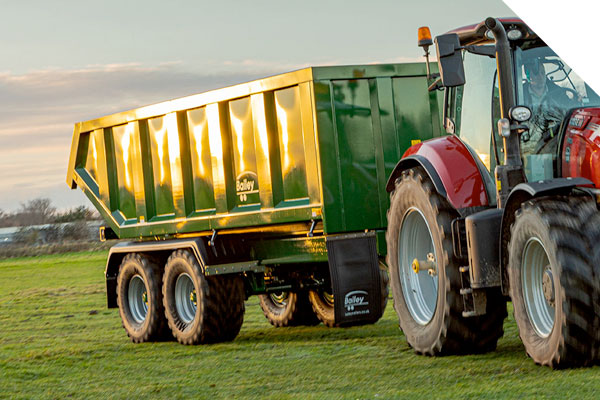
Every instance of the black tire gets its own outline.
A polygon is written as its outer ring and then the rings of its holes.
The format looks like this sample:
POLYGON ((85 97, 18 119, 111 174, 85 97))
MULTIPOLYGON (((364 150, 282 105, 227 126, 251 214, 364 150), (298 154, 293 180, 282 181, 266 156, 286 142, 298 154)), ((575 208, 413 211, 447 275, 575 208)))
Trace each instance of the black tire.
POLYGON ((310 290, 308 293, 308 297, 314 313, 321 322, 328 327, 333 327, 337 326, 335 319, 334 301, 331 289, 327 290, 321 289, 316 290, 310 290))
POLYGON ((128 335, 134 343, 138 343, 165 339, 167 332, 162 299, 161 286, 161 271, 159 266, 146 257, 139 254, 132 253, 125 256, 120 266, 117 282, 117 302, 123 326, 128 335))
POLYGON ((582 231, 587 239, 589 252, 585 253, 589 256, 589 263, 592 267, 594 291, 593 301, 594 309, 594 321, 593 332, 595 332, 594 351, 593 350, 594 360, 597 364, 600 360, 600 245, 600 213, 595 202, 591 199, 582 199, 582 203, 577 209, 578 213, 581 217, 582 223, 582 231))
MULTIPOLYGON (((594 273, 591 261, 592 253, 584 226, 586 222, 583 218, 586 214, 590 217, 590 208, 595 205, 577 198, 554 197, 538 199, 526 202, 517 212, 511 231, 508 271, 515 318, 526 352, 536 363, 556 368, 586 366, 592 362, 597 348, 597 316, 594 304, 598 289, 594 287, 594 273), (542 268, 540 275, 536 273, 537 267, 542 268)), ((593 243, 592 248, 598 245, 593 243)))
POLYGON ((196 259, 188 250, 176 250, 169 258, 166 265, 163 282, 163 299, 166 317, 173 335, 180 343, 188 345, 231 341, 237 336, 242 326, 245 307, 245 298, 244 285, 242 279, 239 275, 222 275, 205 277, 196 259), (185 290, 185 284, 189 284, 190 291, 189 295, 190 303, 187 302, 188 295, 185 290), (176 290, 179 277, 181 285, 184 289, 176 290), (176 294, 182 295, 176 300, 176 294))
POLYGON ((381 293, 381 297, 382 302, 381 305, 381 314, 380 319, 385 312, 388 302, 389 297, 390 285, 389 286, 390 280, 389 269, 386 263, 380 258, 379 265, 380 273, 381 293))
POLYGON ((307 325, 311 326, 319 323, 319 320, 313 311, 309 301, 307 292, 279 292, 279 293, 259 295, 259 302, 264 315, 274 327, 280 327, 307 325))
POLYGON ((387 246, 388 250, 387 263, 390 267, 390 278, 394 301, 394 307, 399 319, 400 326, 406 337, 409 345, 418 353, 432 356, 450 354, 479 353, 494 350, 498 340, 503 334, 503 322, 507 314, 506 301, 498 288, 487 291, 486 315, 466 318, 462 316, 464 305, 460 292, 461 280, 458 261, 454 258, 451 229, 451 221, 459 216, 446 199, 437 193, 430 179, 421 167, 406 170, 395 182, 395 188, 391 195, 391 204, 388 214, 387 246), (399 240, 403 223, 412 212, 419 212, 412 215, 424 221, 436 263, 437 273, 437 289, 434 282, 435 276, 429 284, 426 277, 409 278, 412 271, 406 272, 405 260, 400 266, 399 255, 399 240), (431 305, 422 316, 411 310, 407 304, 415 304, 415 300, 411 298, 407 300, 402 286, 401 269, 405 271, 404 280, 414 279, 430 287, 429 294, 423 293, 431 305))
POLYGON ((292 325, 295 326, 313 326, 317 325, 321 322, 313 310, 312 305, 309 299, 309 294, 307 291, 297 292, 297 302, 296 302, 298 311, 293 320, 292 325))

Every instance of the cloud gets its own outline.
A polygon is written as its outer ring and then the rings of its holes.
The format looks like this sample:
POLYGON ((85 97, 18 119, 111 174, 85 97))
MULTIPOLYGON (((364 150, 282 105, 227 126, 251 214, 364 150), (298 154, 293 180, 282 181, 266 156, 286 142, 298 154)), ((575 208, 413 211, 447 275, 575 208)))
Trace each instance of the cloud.
POLYGON ((4 106, 0 111, 0 118, 15 118, 41 114, 79 115, 82 120, 88 119, 127 107, 133 108, 146 104, 200 92, 218 87, 256 78, 258 73, 240 73, 226 72, 218 74, 205 74, 187 71, 174 62, 151 67, 135 64, 114 64, 103 66, 91 66, 84 69, 72 70, 50 69, 30 72, 24 75, 13 75, 9 73, 0 73, 0 103, 4 106))
POLYGON ((82 196, 71 196, 64 182, 74 123, 141 106, 255 79, 278 72, 268 64, 259 64, 241 72, 234 67, 210 68, 220 73, 205 73, 186 70, 178 61, 151 66, 132 64, 93 65, 82 69, 67 69, 51 68, 18 75, 7 72, 0 72, 0 182, 0 209, 11 210, 18 208, 19 203, 34 197, 51 196, 56 204, 65 207, 82 203, 82 196))

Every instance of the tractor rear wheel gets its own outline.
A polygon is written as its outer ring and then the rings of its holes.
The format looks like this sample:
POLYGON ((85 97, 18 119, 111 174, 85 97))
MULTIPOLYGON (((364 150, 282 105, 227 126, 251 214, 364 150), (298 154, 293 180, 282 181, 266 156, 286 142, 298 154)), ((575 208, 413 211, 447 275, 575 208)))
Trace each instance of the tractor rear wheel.
POLYGON ((506 316, 506 301, 499 290, 493 289, 487 291, 486 315, 466 318, 462 314, 464 305, 461 293, 461 280, 458 261, 454 258, 451 228, 451 222, 459 215, 446 200, 435 189, 429 177, 420 166, 406 171, 395 181, 395 188, 391 195, 391 204, 388 214, 387 246, 389 271, 395 309, 402 329, 410 346, 419 354, 434 355, 469 353, 479 353, 495 349, 498 340, 503 334, 503 321, 506 316), (415 260, 418 268, 415 273, 415 260))
POLYGON ((244 303, 245 299, 244 285, 240 276, 234 275, 205 276, 194 255, 186 250, 176 250, 169 258, 166 265, 163 282, 163 298, 166 317, 174 337, 181 343, 189 345, 194 344, 230 341, 236 337, 242 326, 245 307, 244 303))
POLYGON ((265 316, 273 326, 280 327, 306 325, 315 325, 320 322, 313 311, 309 301, 307 292, 291 292, 283 291, 279 292, 259 295, 259 302, 262 310, 265 316))
POLYGON ((524 203, 517 213, 511 232, 509 247, 509 276, 511 297, 514 305, 514 314, 526 352, 536 363, 554 368, 585 366, 593 361, 593 351, 596 346, 595 329, 597 318, 594 308, 595 293, 590 245, 583 229, 585 210, 594 205, 576 198, 541 198, 524 203))

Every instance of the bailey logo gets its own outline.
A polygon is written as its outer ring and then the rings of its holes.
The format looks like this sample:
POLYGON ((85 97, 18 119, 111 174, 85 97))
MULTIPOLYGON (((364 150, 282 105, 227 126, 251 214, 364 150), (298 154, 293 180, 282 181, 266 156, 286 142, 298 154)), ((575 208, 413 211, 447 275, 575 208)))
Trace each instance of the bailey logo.
POLYGON ((352 291, 347 293, 345 297, 344 305, 347 311, 351 312, 355 310, 355 307, 364 306, 368 305, 368 302, 364 300, 368 294, 366 291, 358 290, 356 291, 352 291))
POLYGON ((249 200, 249 196, 258 193, 257 175, 254 172, 249 171, 241 173, 237 178, 236 181, 236 194, 238 195, 241 202, 245 202, 249 200))

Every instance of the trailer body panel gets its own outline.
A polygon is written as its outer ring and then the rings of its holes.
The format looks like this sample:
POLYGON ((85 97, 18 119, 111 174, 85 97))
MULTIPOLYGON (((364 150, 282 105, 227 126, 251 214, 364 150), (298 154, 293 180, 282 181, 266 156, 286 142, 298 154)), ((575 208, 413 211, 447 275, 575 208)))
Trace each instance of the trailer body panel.
POLYGON ((403 153, 412 143, 440 135, 437 93, 428 94, 424 63, 309 68, 115 114, 76 124, 66 182, 73 188, 80 186, 119 238, 153 238, 261 227, 285 226, 322 220, 319 227, 324 234, 385 228, 389 200, 385 189, 386 179, 403 153))

